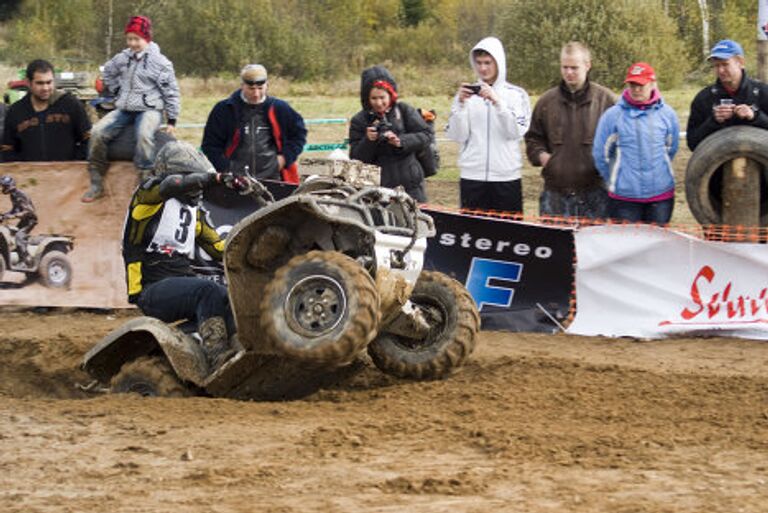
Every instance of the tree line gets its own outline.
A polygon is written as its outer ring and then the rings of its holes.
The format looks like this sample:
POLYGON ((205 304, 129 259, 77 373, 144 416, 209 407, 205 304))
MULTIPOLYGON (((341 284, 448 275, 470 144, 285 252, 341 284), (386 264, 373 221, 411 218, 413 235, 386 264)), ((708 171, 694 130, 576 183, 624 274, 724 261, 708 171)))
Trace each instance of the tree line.
POLYGON ((155 39, 181 75, 208 77, 231 74, 246 62, 260 62, 279 75, 295 80, 310 81, 348 76, 371 64, 386 63, 415 67, 455 69, 468 66, 468 49, 484 36, 495 35, 503 41, 508 55, 509 80, 535 91, 548 87, 558 75, 559 48, 567 40, 585 41, 594 51, 593 79, 617 88, 629 63, 639 60, 649 61, 658 70, 663 87, 674 87, 703 67, 705 46, 725 37, 739 40, 752 58, 755 54, 757 6, 756 0, 454 0, 19 0, 8 2, 1 12, 7 39, 0 56, 7 63, 20 66, 32 58, 47 57, 59 65, 78 63, 94 67, 124 47, 123 26, 131 14, 145 14, 153 20, 155 39))

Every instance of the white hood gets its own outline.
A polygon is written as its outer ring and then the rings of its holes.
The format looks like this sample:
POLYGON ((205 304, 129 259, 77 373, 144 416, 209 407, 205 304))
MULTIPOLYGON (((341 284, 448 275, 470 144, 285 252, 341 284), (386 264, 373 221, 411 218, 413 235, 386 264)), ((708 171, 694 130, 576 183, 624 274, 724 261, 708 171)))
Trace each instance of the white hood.
POLYGON ((478 77, 473 56, 474 50, 483 50, 487 52, 493 57, 496 62, 498 72, 498 76, 493 86, 496 90, 506 82, 506 77, 507 73, 505 53, 502 43, 497 37, 486 37, 476 44, 472 49, 469 54, 470 65, 478 77))

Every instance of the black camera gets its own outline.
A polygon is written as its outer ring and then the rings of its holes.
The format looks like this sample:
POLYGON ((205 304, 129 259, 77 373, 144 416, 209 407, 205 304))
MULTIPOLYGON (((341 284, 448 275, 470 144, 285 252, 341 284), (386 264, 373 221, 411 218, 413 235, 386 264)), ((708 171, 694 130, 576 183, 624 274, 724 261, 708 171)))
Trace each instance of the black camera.
POLYGON ((477 95, 481 90, 481 85, 477 84, 471 84, 473 85, 468 85, 462 86, 467 90, 471 91, 472 94, 477 95))
POLYGON ((378 136, 376 141, 382 141, 386 142, 387 140, 384 134, 390 131, 394 131, 394 126, 385 118, 381 118, 375 115, 371 115, 370 125, 376 129, 378 136))

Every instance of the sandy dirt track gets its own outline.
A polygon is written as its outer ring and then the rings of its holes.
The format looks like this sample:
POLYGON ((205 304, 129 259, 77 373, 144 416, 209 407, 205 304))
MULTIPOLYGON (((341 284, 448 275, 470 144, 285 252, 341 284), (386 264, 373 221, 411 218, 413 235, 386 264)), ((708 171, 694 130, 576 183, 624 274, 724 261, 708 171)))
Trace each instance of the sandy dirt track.
POLYGON ((297 402, 259 403, 214 399, 145 399, 133 396, 89 396, 73 387, 88 380, 77 368, 82 355, 97 338, 126 320, 128 314, 6 312, 0 313, 4 328, 0 340, 0 511, 9 512, 246 512, 403 512, 670 512, 764 512, 768 498, 768 347, 765 343, 728 339, 685 339, 651 342, 534 334, 485 333, 471 363, 449 379, 436 382, 406 382, 392 379, 369 367, 350 381, 297 402))

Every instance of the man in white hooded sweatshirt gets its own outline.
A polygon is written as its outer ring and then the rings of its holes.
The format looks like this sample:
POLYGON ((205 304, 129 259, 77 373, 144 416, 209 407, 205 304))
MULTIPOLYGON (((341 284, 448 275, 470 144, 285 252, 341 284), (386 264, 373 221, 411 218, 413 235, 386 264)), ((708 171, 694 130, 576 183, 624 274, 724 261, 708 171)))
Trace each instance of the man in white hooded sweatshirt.
POLYGON ((462 83, 453 102, 447 132, 448 137, 461 145, 458 163, 460 170, 460 204, 462 208, 490 210, 518 213, 523 212, 521 179, 522 157, 520 143, 529 126, 531 115, 530 98, 524 89, 506 82, 506 59, 502 44, 496 37, 487 37, 480 41, 470 52, 470 62, 478 78, 477 84, 462 83))

